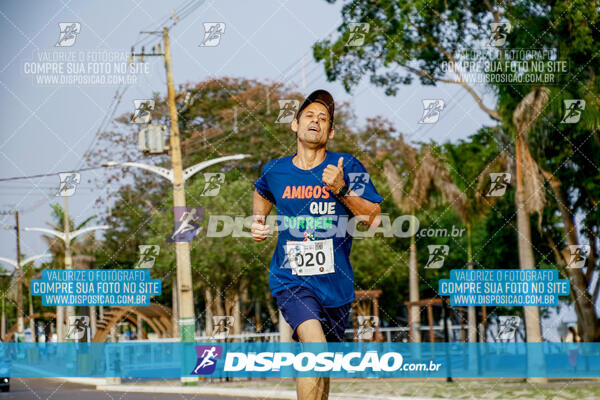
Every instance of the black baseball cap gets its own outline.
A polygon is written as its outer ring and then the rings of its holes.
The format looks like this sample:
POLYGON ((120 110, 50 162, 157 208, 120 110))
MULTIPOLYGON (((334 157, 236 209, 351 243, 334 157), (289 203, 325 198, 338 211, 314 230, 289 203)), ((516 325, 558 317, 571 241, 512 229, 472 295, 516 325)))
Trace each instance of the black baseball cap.
POLYGON ((333 97, 329 92, 325 90, 320 89, 313 92, 308 96, 306 98, 298 110, 295 118, 298 119, 302 111, 311 103, 316 102, 323 104, 327 109, 330 115, 331 123, 333 123, 334 117, 334 109, 335 109, 333 97))

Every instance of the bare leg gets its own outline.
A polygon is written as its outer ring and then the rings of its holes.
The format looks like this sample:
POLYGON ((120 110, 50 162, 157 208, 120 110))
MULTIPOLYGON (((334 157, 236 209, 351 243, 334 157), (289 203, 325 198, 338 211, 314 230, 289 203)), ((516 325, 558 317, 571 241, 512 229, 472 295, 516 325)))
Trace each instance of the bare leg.
MULTIPOLYGON (((329 386, 329 378, 321 377, 297 377, 297 396, 298 400, 325 400, 328 398, 329 386)), ((300 342, 320 342, 325 343, 326 339, 320 321, 316 319, 310 319, 305 321, 297 327, 297 334, 300 342)))

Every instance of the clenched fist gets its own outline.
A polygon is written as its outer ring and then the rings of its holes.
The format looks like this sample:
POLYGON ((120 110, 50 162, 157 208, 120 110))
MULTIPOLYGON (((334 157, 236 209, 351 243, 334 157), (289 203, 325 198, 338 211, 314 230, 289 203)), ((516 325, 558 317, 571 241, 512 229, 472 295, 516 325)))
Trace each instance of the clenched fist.
POLYGON ((259 215, 255 215, 254 220, 251 226, 251 232, 252 236, 255 241, 263 241, 269 236, 270 230, 270 226, 265 224, 265 216, 259 215))
POLYGON ((342 187, 346 185, 344 177, 343 166, 343 157, 338 158, 338 165, 336 166, 329 164, 325 169, 322 176, 322 180, 330 189, 334 194, 338 194, 342 187))

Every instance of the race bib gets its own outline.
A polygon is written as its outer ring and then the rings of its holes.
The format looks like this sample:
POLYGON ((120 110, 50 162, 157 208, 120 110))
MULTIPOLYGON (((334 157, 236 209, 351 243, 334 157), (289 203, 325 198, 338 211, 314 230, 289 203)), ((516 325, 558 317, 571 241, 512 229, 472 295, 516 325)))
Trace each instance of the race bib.
POLYGON ((333 239, 325 239, 327 240, 305 241, 287 241, 287 254, 292 271, 292 274, 300 276, 308 276, 335 273, 334 262, 333 239))

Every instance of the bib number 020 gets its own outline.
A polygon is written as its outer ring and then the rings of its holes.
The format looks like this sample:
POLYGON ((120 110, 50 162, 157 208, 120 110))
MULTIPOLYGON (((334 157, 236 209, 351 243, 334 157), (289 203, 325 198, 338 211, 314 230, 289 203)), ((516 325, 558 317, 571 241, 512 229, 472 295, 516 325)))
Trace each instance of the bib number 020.
POLYGON ((310 252, 306 254, 306 257, 300 253, 295 254, 295 262, 298 267, 304 267, 322 266, 325 264, 326 258, 324 251, 318 251, 315 253, 310 252))
POLYGON ((333 239, 325 239, 327 240, 307 241, 289 241, 287 244, 287 254, 293 275, 305 276, 335 273, 334 264, 333 239))

